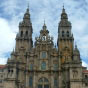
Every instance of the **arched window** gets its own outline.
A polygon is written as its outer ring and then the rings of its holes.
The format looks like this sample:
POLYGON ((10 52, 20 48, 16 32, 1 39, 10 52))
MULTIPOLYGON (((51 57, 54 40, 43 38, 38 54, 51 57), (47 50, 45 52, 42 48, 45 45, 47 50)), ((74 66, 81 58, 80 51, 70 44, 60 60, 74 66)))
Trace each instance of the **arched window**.
POLYGON ((26 31, 26 36, 28 36, 28 31, 26 31))
POLYGON ((23 31, 21 31, 21 38, 23 35, 23 31))
POLYGON ((42 62, 41 66, 41 70, 46 70, 46 62, 42 62))
POLYGON ((46 52, 44 50, 42 53, 42 57, 43 59, 46 58, 46 52))
POLYGON ((33 70, 33 64, 29 64, 31 65, 29 66, 30 70, 33 70))
POLYGON ((69 37, 69 31, 67 31, 67 37, 69 37))
POLYGON ((47 78, 43 77, 44 78, 40 78, 38 82, 38 88, 49 88, 49 82, 47 78))
POLYGON ((54 64, 54 70, 58 70, 58 64, 54 64))
POLYGON ((31 75, 29 78, 29 86, 32 87, 33 85, 33 77, 31 75))
POLYGON ((62 31, 62 37, 64 37, 64 31, 62 31))

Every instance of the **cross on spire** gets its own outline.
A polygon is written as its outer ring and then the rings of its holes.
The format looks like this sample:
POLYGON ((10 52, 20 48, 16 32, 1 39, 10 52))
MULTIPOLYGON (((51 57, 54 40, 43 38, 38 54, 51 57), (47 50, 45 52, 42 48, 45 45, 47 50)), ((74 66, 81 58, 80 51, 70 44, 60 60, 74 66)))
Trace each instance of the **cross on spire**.
POLYGON ((61 19, 68 19, 67 12, 66 14, 64 6, 63 4, 62 14, 61 15, 61 19))
POLYGON ((29 13, 29 3, 26 11, 26 13, 29 13))
POLYGON ((26 10, 26 11, 24 15, 24 21, 26 19, 30 20, 30 16, 29 7, 29 3, 26 10))
POLYGON ((44 20, 44 26, 46 26, 45 19, 44 20))
POLYGON ((28 3, 28 9, 29 7, 29 1, 28 3))
POLYGON ((63 8, 62 13, 65 13, 65 10, 64 5, 63 3, 63 8))
POLYGON ((75 49, 77 49, 77 43, 75 41, 75 49))

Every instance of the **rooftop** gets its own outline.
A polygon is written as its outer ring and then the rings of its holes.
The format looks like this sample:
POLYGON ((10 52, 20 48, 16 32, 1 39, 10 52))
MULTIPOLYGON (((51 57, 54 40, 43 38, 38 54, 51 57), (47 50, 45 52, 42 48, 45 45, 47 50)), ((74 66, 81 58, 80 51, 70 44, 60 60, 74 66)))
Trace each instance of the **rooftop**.
POLYGON ((7 66, 5 65, 0 65, 0 69, 5 68, 7 66))

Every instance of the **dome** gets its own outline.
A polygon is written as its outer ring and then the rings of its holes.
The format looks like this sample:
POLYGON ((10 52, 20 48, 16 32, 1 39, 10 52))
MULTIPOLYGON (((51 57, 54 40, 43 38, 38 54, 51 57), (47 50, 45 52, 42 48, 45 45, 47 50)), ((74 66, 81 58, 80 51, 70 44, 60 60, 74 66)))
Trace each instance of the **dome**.
POLYGON ((59 24, 59 27, 71 27, 71 24, 69 20, 68 22, 68 16, 66 12, 65 11, 64 7, 63 7, 61 16, 61 20, 59 24))
POLYGON ((71 23, 69 21, 65 20, 61 20, 59 24, 60 27, 71 27, 71 23))
POLYGON ((77 46, 76 44, 74 51, 74 55, 80 55, 80 53, 77 47, 77 46))

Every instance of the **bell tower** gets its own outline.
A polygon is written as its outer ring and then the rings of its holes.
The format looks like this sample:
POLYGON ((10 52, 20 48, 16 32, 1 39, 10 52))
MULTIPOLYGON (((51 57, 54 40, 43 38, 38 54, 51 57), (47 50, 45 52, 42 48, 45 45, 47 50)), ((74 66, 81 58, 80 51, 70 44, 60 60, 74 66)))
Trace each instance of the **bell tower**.
MULTIPOLYGON (((69 54, 72 54, 74 47, 74 41, 73 34, 71 32, 71 28, 72 28, 71 24, 68 20, 68 16, 66 12, 65 13, 64 5, 62 11, 61 16, 61 20, 58 27, 58 41, 57 42, 58 46, 58 50, 60 54, 63 54, 63 56, 69 54)), ((65 57, 66 57, 67 56, 65 56, 65 57)), ((63 60, 63 59, 62 58, 62 60, 63 60)))
POLYGON ((18 52, 20 48, 21 50, 21 48, 27 51, 31 49, 33 45, 32 36, 33 30, 31 20, 30 18, 29 7, 28 7, 25 14, 24 13, 23 21, 19 23, 19 32, 16 37, 16 51, 18 52))

